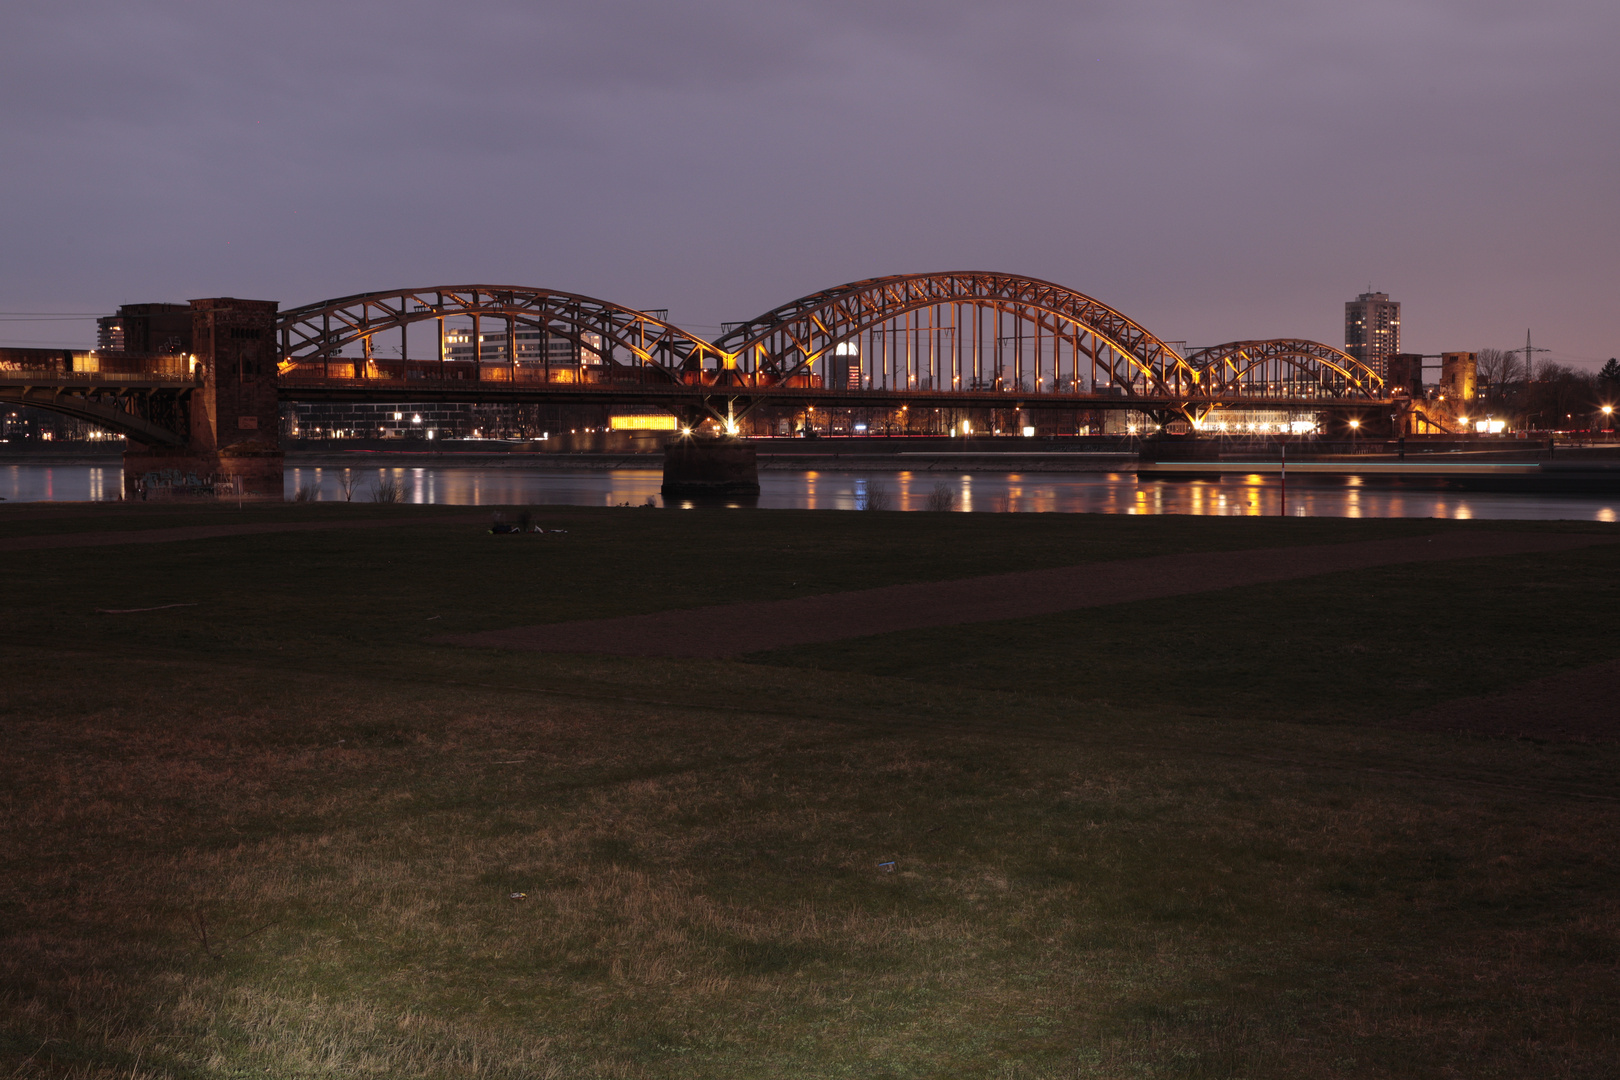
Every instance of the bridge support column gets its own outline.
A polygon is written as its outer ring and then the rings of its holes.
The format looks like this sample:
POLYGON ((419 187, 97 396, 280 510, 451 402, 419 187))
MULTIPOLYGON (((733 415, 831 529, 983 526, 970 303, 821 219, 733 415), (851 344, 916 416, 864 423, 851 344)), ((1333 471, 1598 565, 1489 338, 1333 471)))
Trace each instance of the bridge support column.
POLYGON ((687 436, 675 439, 666 444, 662 491, 665 498, 717 496, 757 496, 760 492, 755 447, 749 443, 733 438, 710 439, 687 436))
POLYGON ((126 498, 136 492, 140 482, 151 473, 183 487, 233 477, 241 496, 264 499, 284 497, 283 455, 279 445, 279 405, 276 383, 278 353, 275 329, 278 302, 211 298, 191 301, 192 325, 191 353, 200 384, 190 397, 188 440, 181 448, 149 447, 131 442, 124 456, 126 498))
POLYGON ((1220 443, 1218 439, 1194 434, 1174 435, 1161 433, 1142 439, 1139 446, 1139 461, 1143 463, 1176 463, 1220 461, 1220 443))

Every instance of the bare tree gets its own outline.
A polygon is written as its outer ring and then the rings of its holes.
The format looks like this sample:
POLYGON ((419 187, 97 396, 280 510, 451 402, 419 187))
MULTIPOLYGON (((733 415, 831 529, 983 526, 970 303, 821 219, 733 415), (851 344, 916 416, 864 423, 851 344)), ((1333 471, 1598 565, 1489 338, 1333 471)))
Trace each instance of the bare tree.
POLYGON ((359 484, 360 476, 352 470, 346 468, 338 478, 338 484, 346 502, 352 501, 352 497, 359 484))
POLYGON ((1507 385, 1520 379, 1521 362, 1516 352, 1491 348, 1480 349, 1477 358, 1477 372, 1488 384, 1494 392, 1501 393, 1507 385))
POLYGON ((372 493, 372 501, 376 503, 397 503, 405 501, 403 486, 397 478, 385 475, 376 481, 372 493))

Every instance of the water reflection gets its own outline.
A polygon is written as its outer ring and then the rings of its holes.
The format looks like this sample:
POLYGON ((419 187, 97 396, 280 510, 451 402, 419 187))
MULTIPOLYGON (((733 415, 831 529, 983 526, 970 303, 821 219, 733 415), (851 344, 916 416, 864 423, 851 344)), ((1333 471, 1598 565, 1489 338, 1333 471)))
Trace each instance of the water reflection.
MULTIPOLYGON (((912 511, 929 509, 941 484, 953 496, 955 510, 969 512, 1067 512, 1241 516, 1382 517, 1620 520, 1620 497, 1434 491, 1366 483, 1359 477, 1289 479, 1285 496, 1277 477, 1257 473, 1204 479, 1139 480, 1133 473, 1047 474, 1007 473, 768 471, 760 473, 761 493, 757 501, 730 499, 708 504, 783 509, 885 510, 912 511)), ((366 470, 354 498, 369 499, 374 477, 393 476, 401 485, 408 502, 469 505, 554 504, 610 506, 662 505, 660 469, 578 470, 399 468, 366 470)), ((301 484, 320 482, 322 499, 337 498, 335 474, 348 471, 302 467, 288 470, 288 496, 301 484)))
POLYGON ((13 502, 56 501, 93 501, 116 500, 120 498, 122 486, 122 466, 92 465, 64 465, 0 464, 0 499, 13 502))
MULTIPOLYGON (((724 499, 707 505, 813 509, 917 511, 940 503, 935 490, 942 486, 960 512, 1064 512, 1275 516, 1285 511, 1283 491, 1276 477, 1257 474, 1139 481, 1133 473, 1044 474, 925 471, 873 472, 765 471, 760 474, 761 493, 757 500, 724 499)), ((660 468, 569 470, 509 468, 295 466, 286 471, 286 496, 292 500, 300 490, 321 501, 358 501, 370 501, 393 480, 405 501, 419 504, 641 506, 662 505, 660 468)), ((1620 520, 1620 497, 1437 491, 1313 475, 1310 479, 1288 479, 1285 513, 1303 517, 1434 517, 1439 518, 1620 520)), ((122 469, 115 465, 0 464, 0 497, 11 502, 117 500, 122 489, 122 469)))

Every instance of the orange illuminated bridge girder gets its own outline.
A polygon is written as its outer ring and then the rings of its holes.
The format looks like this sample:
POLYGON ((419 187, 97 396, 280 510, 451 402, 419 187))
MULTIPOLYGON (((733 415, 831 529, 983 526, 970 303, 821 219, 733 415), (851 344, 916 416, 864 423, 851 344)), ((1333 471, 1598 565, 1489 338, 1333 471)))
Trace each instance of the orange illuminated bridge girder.
POLYGON ((857 281, 793 300, 734 328, 714 342, 724 351, 738 356, 743 371, 775 381, 820 368, 820 361, 846 342, 858 341, 863 332, 917 312, 948 307, 980 308, 1045 334, 1049 342, 1065 342, 1077 353, 1101 363, 1110 384, 1134 393, 1169 396, 1194 392, 1198 373, 1168 344, 1114 308, 1073 289, 1027 276, 981 271, 962 271, 891 276, 857 281))
POLYGON ((736 326, 711 342, 656 315, 577 293, 517 286, 461 285, 362 293, 286 310, 278 318, 283 396, 360 400, 373 393, 395 400, 408 391, 435 400, 508 399, 655 401, 689 419, 703 413, 731 423, 761 403, 794 401, 861 406, 911 397, 974 408, 996 401, 1016 406, 1134 408, 1198 414, 1225 400, 1292 402, 1382 397, 1383 382, 1371 369, 1329 345, 1288 339, 1242 341, 1184 354, 1117 310, 1074 289, 1026 276, 980 270, 869 278, 801 297, 736 326), (572 361, 556 362, 545 345, 520 361, 517 339, 536 329, 548 340, 570 342, 572 361), (449 361, 445 325, 452 318, 459 333, 471 323, 472 386, 463 359, 449 361), (399 359, 373 357, 373 337, 397 333, 399 359), (504 334, 505 347, 492 365, 485 350, 504 334))
POLYGON ((1278 386, 1288 386, 1297 397, 1358 398, 1383 396, 1386 382, 1375 370, 1341 350, 1322 343, 1300 339, 1267 339, 1232 342, 1190 351, 1185 359, 1198 369, 1202 396, 1220 399, 1275 394, 1278 386))
POLYGON ((394 330, 407 335, 410 325, 436 323, 438 336, 422 363, 441 361, 444 355, 443 319, 463 317, 473 319, 475 352, 482 349, 485 319, 506 332, 508 364, 515 361, 516 350, 510 346, 519 328, 540 330, 579 349, 598 353, 608 363, 646 368, 679 380, 681 373, 730 366, 712 343, 645 312, 579 294, 529 287, 497 285, 458 285, 364 293, 310 304, 282 312, 277 322, 283 368, 371 362, 371 338, 394 330), (362 357, 343 356, 343 349, 359 344, 362 357))

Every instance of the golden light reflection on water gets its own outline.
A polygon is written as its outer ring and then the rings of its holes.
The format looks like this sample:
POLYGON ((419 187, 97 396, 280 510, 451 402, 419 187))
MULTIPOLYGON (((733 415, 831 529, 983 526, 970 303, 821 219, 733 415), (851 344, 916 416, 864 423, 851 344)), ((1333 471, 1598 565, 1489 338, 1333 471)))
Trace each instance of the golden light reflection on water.
MULTIPOLYGON (((955 509, 962 512, 1053 512, 1273 516, 1284 512, 1279 478, 1257 473, 1214 479, 1138 481, 1134 474, 920 473, 908 470, 893 473, 783 472, 761 472, 762 495, 756 502, 725 500, 713 505, 856 510, 875 504, 885 510, 927 510, 936 485, 944 482, 955 496, 955 509)), ((472 505, 557 504, 611 506, 662 504, 658 469, 579 471, 512 469, 365 469, 354 499, 370 499, 374 478, 395 477, 409 502, 472 505)), ((1287 516, 1315 517, 1556 518, 1620 522, 1620 500, 1551 496, 1411 491, 1368 484, 1358 477, 1330 483, 1291 481, 1287 489, 1287 516)), ((336 478, 342 469, 299 468, 288 470, 288 496, 301 484, 318 480, 322 499, 338 498, 336 478)))
MULTIPOLYGON (((1276 515, 1283 509, 1278 478, 1254 474, 1212 479, 1139 481, 1134 473, 1069 473, 851 472, 762 470, 762 495, 756 500, 723 500, 714 505, 853 510, 866 507, 871 491, 880 490, 887 510, 927 510, 937 485, 945 484, 962 512, 1079 512, 1129 514, 1276 515)), ((352 501, 370 502, 384 481, 397 482, 404 500, 416 504, 625 506, 662 505, 660 469, 573 470, 511 468, 372 467, 295 466, 285 471, 285 494, 290 500, 302 486, 311 486, 320 501, 343 501, 343 480, 352 481, 352 501)), ((1598 496, 1430 491, 1349 480, 1303 482, 1290 478, 1287 493, 1288 516, 1401 517, 1468 519, 1563 519, 1620 523, 1620 496, 1598 496)), ((123 469, 112 464, 0 464, 0 498, 10 502, 116 500, 122 496, 123 469)))

